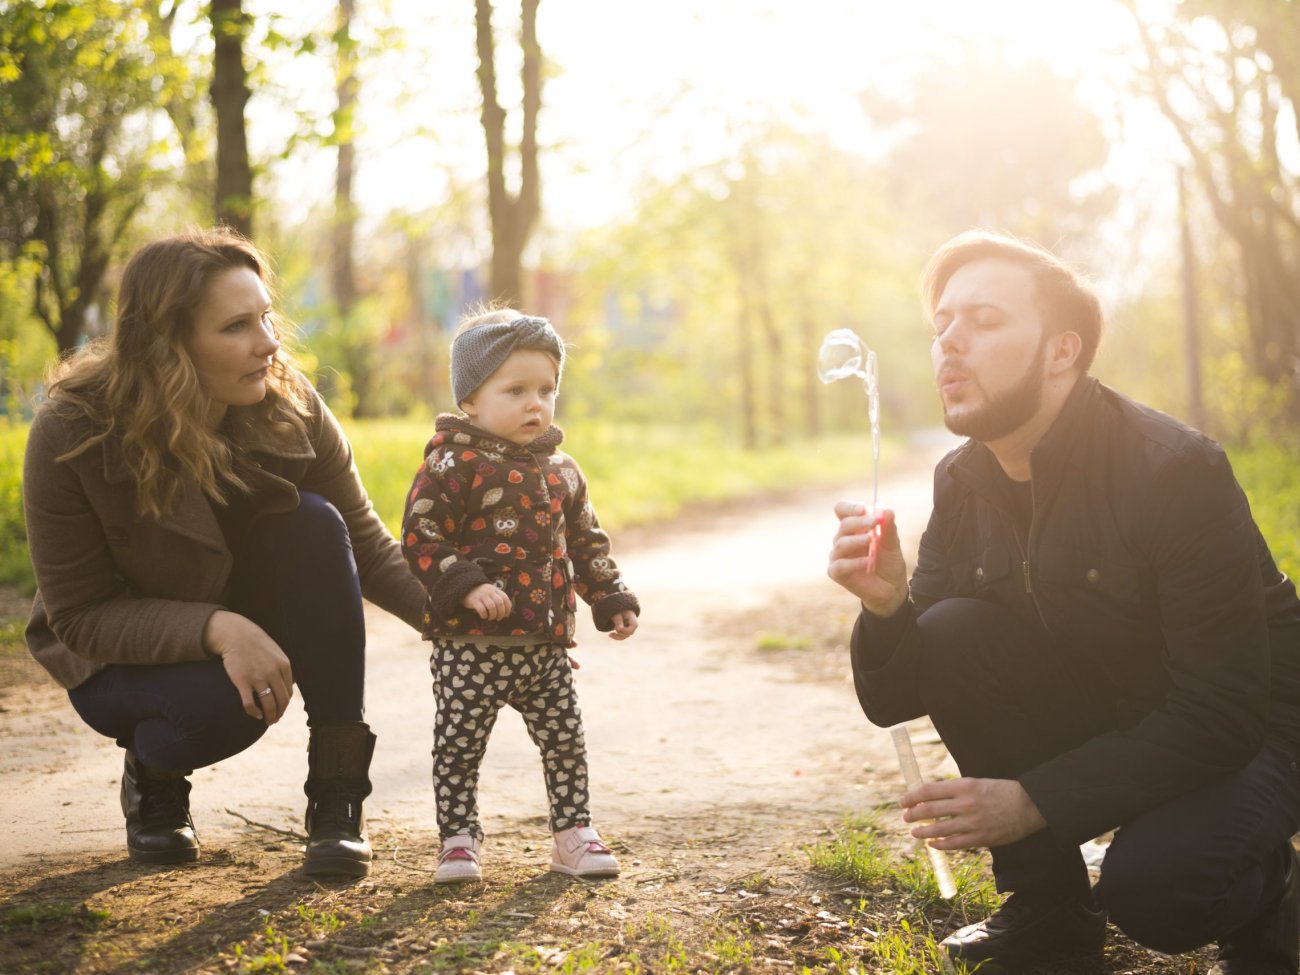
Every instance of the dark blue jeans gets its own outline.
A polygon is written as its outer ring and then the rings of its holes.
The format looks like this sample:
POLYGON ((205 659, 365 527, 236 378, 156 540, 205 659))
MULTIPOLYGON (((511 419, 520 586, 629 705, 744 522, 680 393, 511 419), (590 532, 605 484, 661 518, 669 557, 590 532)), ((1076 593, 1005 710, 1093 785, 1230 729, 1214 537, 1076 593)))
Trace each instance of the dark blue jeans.
MULTIPOLYGON (((275 640, 288 657, 311 724, 338 721, 360 721, 363 716, 365 636, 362 598, 355 560, 345 523, 335 507, 319 495, 302 491, 298 509, 257 519, 232 570, 228 608, 256 622, 275 640)), ((264 721, 248 716, 219 659, 159 665, 111 665, 68 693, 71 703, 88 726, 132 749, 145 766, 168 771, 185 771, 213 764, 247 749, 267 730, 264 721)))

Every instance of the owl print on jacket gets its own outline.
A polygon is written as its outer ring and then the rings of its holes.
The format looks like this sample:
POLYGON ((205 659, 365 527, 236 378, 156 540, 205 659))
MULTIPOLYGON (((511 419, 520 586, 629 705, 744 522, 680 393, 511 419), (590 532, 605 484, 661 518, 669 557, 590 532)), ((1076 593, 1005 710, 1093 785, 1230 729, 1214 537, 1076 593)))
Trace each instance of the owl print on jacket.
POLYGON ((500 537, 511 538, 520 528, 520 518, 514 508, 508 506, 494 511, 492 516, 494 532, 500 537))

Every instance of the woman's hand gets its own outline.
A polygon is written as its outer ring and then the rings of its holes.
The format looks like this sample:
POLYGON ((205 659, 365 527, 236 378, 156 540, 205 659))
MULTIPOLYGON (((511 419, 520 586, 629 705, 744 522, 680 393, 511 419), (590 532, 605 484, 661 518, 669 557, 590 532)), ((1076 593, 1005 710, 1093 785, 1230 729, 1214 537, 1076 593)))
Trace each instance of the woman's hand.
POLYGON ((615 629, 610 632, 611 639, 622 640, 629 638, 636 631, 638 624, 638 619, 635 612, 628 610, 615 614, 611 619, 615 629))
POLYGON ((240 694, 244 709, 253 718, 264 720, 268 726, 277 722, 283 715, 292 696, 293 680, 290 662, 276 642, 260 627, 242 615, 220 609, 210 616, 202 637, 204 649, 221 658, 227 674, 240 694), (271 694, 257 694, 271 689, 271 694))
POLYGON ((486 583, 475 587, 462 601, 462 605, 478 614, 482 619, 491 620, 504 619, 512 611, 509 597, 495 585, 486 583))

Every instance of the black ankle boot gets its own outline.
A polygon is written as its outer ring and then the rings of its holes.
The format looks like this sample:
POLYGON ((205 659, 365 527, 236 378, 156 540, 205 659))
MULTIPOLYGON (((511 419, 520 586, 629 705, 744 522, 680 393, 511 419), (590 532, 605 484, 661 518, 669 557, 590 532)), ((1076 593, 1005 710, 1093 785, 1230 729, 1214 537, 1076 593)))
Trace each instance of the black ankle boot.
POLYGON ((166 772, 148 768, 141 763, 131 750, 126 749, 121 788, 121 804, 126 820, 128 853, 132 860, 147 863, 174 863, 193 862, 198 859, 199 843, 190 814, 189 803, 190 784, 186 778, 189 772, 166 772))
POLYGON ((1282 893, 1277 904, 1241 929, 1220 940, 1216 966, 1211 971, 1211 975, 1295 975, 1300 967, 1300 864, 1289 842, 1284 852, 1287 865, 1282 893))
POLYGON ((941 943, 951 959, 965 962, 972 967, 981 962, 980 972, 1031 971, 1037 966, 1068 960, 1101 961, 1106 928, 1106 914, 1091 902, 1085 903, 1074 897, 1046 896, 1022 892, 1014 894, 987 920, 960 929, 941 943))
POLYGON ((364 877, 369 874, 372 852, 366 836, 362 802, 372 792, 368 772, 376 740, 364 722, 339 722, 311 727, 309 747, 309 776, 304 788, 309 800, 305 816, 308 837, 304 872, 309 875, 341 874, 356 878, 364 877))

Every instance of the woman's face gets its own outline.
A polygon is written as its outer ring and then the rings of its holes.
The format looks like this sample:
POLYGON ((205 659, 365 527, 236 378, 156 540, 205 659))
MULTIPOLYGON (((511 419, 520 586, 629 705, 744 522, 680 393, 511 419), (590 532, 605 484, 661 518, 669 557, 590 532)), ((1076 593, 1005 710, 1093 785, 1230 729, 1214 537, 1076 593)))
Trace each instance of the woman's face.
POLYGON ((186 345, 204 389, 222 406, 244 406, 258 403, 265 397, 267 372, 280 345, 274 335, 268 315, 271 305, 269 294, 257 274, 251 268, 236 268, 221 273, 212 279, 200 307, 195 312, 193 328, 186 345))

